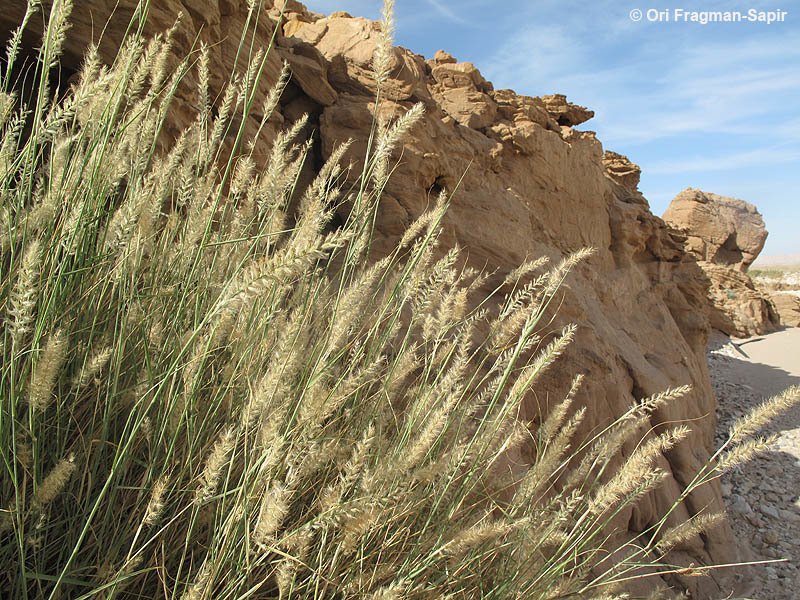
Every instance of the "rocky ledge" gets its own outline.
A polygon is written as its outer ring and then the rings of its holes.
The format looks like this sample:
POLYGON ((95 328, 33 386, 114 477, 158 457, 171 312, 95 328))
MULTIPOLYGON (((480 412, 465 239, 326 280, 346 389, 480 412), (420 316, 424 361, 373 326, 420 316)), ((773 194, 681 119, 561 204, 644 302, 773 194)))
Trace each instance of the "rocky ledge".
POLYGON ((709 297, 711 301, 710 322, 712 327, 728 335, 739 337, 758 335, 774 330, 778 326, 800 326, 800 298, 789 292, 754 281, 746 271, 764 247, 768 234, 762 217, 754 205, 741 200, 689 188, 676 196, 664 214, 665 221, 684 236, 684 245, 687 252, 696 258, 698 264, 709 280, 709 297))

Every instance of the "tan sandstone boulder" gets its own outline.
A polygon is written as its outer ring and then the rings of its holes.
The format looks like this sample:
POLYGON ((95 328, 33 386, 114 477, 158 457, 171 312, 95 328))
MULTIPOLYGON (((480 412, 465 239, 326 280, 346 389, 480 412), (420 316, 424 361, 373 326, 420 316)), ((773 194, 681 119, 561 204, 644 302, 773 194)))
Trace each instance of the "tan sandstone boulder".
POLYGON ((292 79, 308 97, 323 106, 328 106, 334 103, 338 95, 328 82, 328 62, 315 47, 289 36, 278 48, 279 55, 288 63, 291 73, 292 79))
POLYGON ((641 175, 641 168, 637 165, 633 163, 625 156, 612 151, 605 151, 603 158, 604 164, 609 175, 622 186, 629 189, 634 190, 638 189, 641 175))
POLYGON ((712 327, 732 336, 746 337, 771 331, 778 324, 777 315, 766 294, 754 284, 746 270, 763 248, 768 234, 761 216, 755 206, 741 200, 688 188, 674 198, 664 214, 665 221, 685 235, 684 243, 687 251, 696 257, 699 265, 709 280, 709 298, 712 304, 710 319, 712 327))
POLYGON ((583 123, 594 117, 594 112, 582 106, 577 105, 567 101, 566 96, 558 93, 553 95, 546 95, 541 97, 547 110, 557 121, 561 125, 573 127, 583 123))
POLYGON ((768 296, 759 289, 748 275, 730 267, 701 262, 700 266, 708 277, 710 283, 709 292, 711 301, 716 309, 711 312, 710 320, 712 327, 732 336, 745 337, 762 334, 773 330, 776 323, 776 315, 768 296))
POLYGON ((771 292, 769 299, 778 317, 780 324, 785 327, 800 327, 800 296, 794 293, 788 292, 771 292))
MULTIPOLYGON (((329 72, 329 81, 341 92, 374 95, 377 90, 372 75, 372 59, 379 41, 380 24, 363 18, 354 18, 346 13, 337 13, 300 28, 293 34, 299 39, 315 46, 330 63, 329 72)), ((397 47, 392 50, 390 58, 390 78, 383 90, 384 98, 397 101, 407 100, 420 91, 425 73, 425 64, 423 58, 405 49, 397 47)))
POLYGON ((741 271, 745 271, 763 249, 768 234, 762 217, 755 206, 744 201, 689 188, 676 195, 664 215, 664 219, 673 226, 687 232, 687 249, 703 261, 734 267, 741 271))
POLYGON ((433 84, 430 88, 433 97, 442 109, 459 123, 473 129, 483 129, 491 125, 496 119, 498 106, 489 94, 493 89, 490 83, 486 81, 475 66, 468 62, 458 63, 452 56, 440 52, 434 60, 429 62, 433 84))

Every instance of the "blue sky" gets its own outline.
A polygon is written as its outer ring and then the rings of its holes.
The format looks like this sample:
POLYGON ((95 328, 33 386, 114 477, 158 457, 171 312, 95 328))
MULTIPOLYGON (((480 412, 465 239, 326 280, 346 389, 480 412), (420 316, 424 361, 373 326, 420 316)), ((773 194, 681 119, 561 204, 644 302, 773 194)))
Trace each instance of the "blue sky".
MULTIPOLYGON (((744 199, 757 205, 764 216, 770 235, 763 255, 800 255, 800 4, 793 0, 706 1, 642 0, 397 0, 397 43, 429 57, 441 47, 463 61, 472 61, 497 88, 510 88, 527 95, 563 92, 573 101, 593 109, 597 116, 580 127, 595 130, 606 148, 625 154, 644 169, 640 187, 656 214, 661 214, 676 193, 689 186, 744 199), (708 23, 675 22, 673 10, 678 7, 688 10, 787 10, 783 23, 708 23), (670 9, 671 22, 649 22, 647 9, 670 9), (645 12, 641 22, 631 21, 630 11, 638 8, 645 12)), ((381 0, 307 0, 308 8, 324 13, 343 9, 357 16, 379 18, 381 0)))

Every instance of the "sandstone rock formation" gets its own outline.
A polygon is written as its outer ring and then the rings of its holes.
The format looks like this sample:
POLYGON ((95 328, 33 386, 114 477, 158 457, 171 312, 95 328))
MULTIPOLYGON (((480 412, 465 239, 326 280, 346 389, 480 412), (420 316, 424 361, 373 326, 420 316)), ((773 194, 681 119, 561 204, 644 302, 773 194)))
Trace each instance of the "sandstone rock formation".
MULTIPOLYGON (((322 18, 292 0, 277 1, 256 31, 257 42, 267 47, 274 32, 276 48, 263 81, 264 91, 275 80, 282 59, 289 61, 293 78, 281 101, 280 113, 270 120, 272 131, 308 112, 311 117, 317 165, 348 137, 355 141, 345 159, 359 165, 375 113, 396 117, 416 102, 424 103, 427 113, 401 154, 381 205, 376 226, 376 253, 388 249, 408 224, 431 204, 442 188, 455 194, 445 223, 446 241, 465 248, 471 264, 497 272, 490 288, 526 257, 548 256, 555 260, 587 245, 597 249, 594 257, 571 277, 563 292, 558 321, 579 323, 579 337, 556 371, 525 407, 528 418, 567 389, 574 373, 585 373, 587 383, 578 400, 589 407, 585 430, 602 427, 640 399, 673 386, 690 383, 694 390, 687 399, 659 410, 652 422, 654 430, 663 423, 690 422, 693 435, 659 462, 670 474, 664 485, 617 519, 627 539, 634 539, 670 508, 709 455, 713 441, 715 405, 705 358, 708 325, 705 276, 683 249, 683 238, 652 213, 637 187, 639 169, 622 156, 606 152, 593 133, 572 128, 592 117, 592 112, 568 102, 563 96, 529 97, 494 88, 471 63, 462 63, 441 51, 430 61, 401 47, 394 50, 391 76, 379 106, 375 107, 375 82, 370 69, 380 25, 341 13, 322 18)), ((230 68, 246 8, 244 0, 167 1, 154 3, 147 31, 162 31, 171 25, 178 9, 186 13, 176 32, 176 49, 185 51, 197 35, 212 48, 212 73, 220 76, 230 68)), ((118 3, 121 7, 106 29, 100 53, 111 59, 134 0, 93 0, 76 3, 65 66, 76 66, 86 45, 118 3)), ((722 527, 688 541, 674 563, 734 562, 738 556, 728 527, 722 527)), ((720 488, 714 482, 691 495, 674 514, 674 523, 702 510, 723 510, 720 488)), ((21 18, 24 0, 11 0, 0 15, 0 31, 7 32, 21 18)), ((701 596, 715 597, 723 572, 715 580, 689 577, 683 582, 701 596)), ((177 127, 191 118, 191 91, 185 91, 173 120, 177 127)), ((751 260, 742 249, 739 263, 751 260)))
MULTIPOLYGON (((775 263, 779 268, 755 274, 753 283, 769 298, 780 325, 784 327, 795 327, 800 326, 800 272, 797 267, 783 265, 796 265, 800 263, 795 256, 779 260, 786 261, 775 263)), ((759 267, 768 266, 769 261, 762 258, 759 262, 759 267)))
POLYGON ((559 94, 541 96, 548 112, 555 118, 560 125, 573 127, 583 123, 594 117, 594 112, 583 107, 567 102, 566 96, 559 94))
POLYGON ((610 177, 622 186, 631 190, 637 190, 641 175, 641 170, 639 166, 631 162, 627 157, 611 151, 605 151, 603 159, 604 165, 610 177))
POLYGON ((785 292, 775 291, 770 293, 769 298, 771 303, 778 318, 780 325, 787 327, 800 327, 800 296, 790 292, 785 292))
POLYGON ((744 201, 689 188, 677 194, 664 214, 664 220, 677 228, 687 232, 687 249, 701 260, 720 265, 732 266, 741 271, 746 271, 764 247, 768 234, 762 217, 755 206, 744 201))
POLYGON ((726 334, 741 337, 761 334, 772 330, 777 323, 776 314, 768 295, 755 285, 750 276, 730 267, 708 263, 699 263, 710 280, 709 297, 715 309, 710 312, 710 325, 726 334))
POLYGON ((768 296, 755 285, 746 271, 763 248, 768 234, 761 216, 755 206, 741 200, 689 188, 681 192, 674 198, 664 214, 665 221, 685 235, 685 249, 694 256, 710 281, 709 294, 713 307, 710 313, 711 326, 727 334, 739 337, 761 334, 771 330, 778 324, 777 316, 768 296))

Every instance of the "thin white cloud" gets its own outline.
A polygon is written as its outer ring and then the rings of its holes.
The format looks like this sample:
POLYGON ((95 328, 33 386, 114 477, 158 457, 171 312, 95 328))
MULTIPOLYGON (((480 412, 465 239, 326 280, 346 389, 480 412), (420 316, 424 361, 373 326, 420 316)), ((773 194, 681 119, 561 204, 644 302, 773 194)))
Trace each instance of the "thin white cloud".
POLYGON ((800 73, 790 63, 775 69, 751 70, 717 75, 700 73, 686 74, 678 69, 667 73, 644 93, 632 88, 623 81, 606 96, 606 110, 600 118, 609 125, 611 135, 606 137, 615 143, 642 143, 687 133, 699 133, 739 135, 763 135, 766 127, 771 126, 770 135, 771 139, 789 141, 798 139, 791 131, 780 126, 782 115, 792 114, 791 101, 800 101, 800 73))
POLYGON ((528 93, 548 93, 540 91, 558 83, 563 77, 565 70, 582 63, 585 52, 581 44, 572 38, 566 29, 560 26, 528 26, 510 36, 507 40, 482 66, 487 75, 504 87, 514 87, 528 93))
POLYGON ((443 0, 424 0, 426 3, 442 16, 455 23, 462 25, 469 25, 470 22, 450 8, 447 5, 443 0))
POLYGON ((785 145, 755 149, 751 151, 709 156, 695 156, 684 159, 655 162, 645 165, 646 172, 650 175, 671 175, 687 173, 723 171, 728 171, 757 166, 782 164, 794 162, 800 159, 800 150, 787 149, 785 145))

